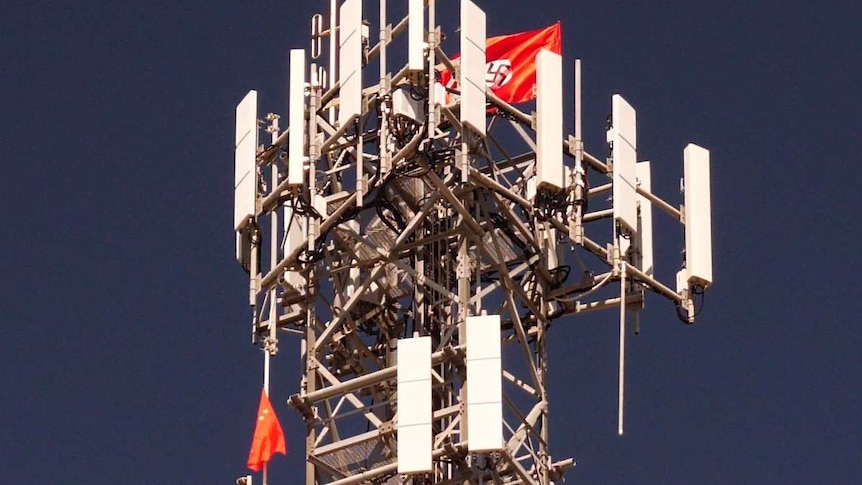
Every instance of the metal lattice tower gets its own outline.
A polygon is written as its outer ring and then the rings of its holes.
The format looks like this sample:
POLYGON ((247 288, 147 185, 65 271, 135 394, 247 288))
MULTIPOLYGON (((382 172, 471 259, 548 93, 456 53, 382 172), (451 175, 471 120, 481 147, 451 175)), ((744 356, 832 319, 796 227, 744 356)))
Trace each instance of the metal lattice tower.
POLYGON ((626 313, 637 317, 648 290, 675 302, 681 318, 693 324, 695 296, 711 283, 708 152, 692 144, 685 150, 685 211, 671 205, 649 192, 649 162, 637 162, 635 110, 622 98, 614 95, 605 159, 587 153, 581 136, 580 62, 575 65, 575 134, 563 137, 561 57, 545 51, 538 56, 536 114, 527 114, 497 98, 485 85, 485 15, 472 1, 461 0, 460 57, 456 62, 442 47, 443 29, 436 24, 435 1, 410 0, 409 14, 393 26, 387 21, 386 0, 379 1, 379 35, 374 43, 362 18, 362 0, 333 1, 326 29, 322 15, 312 18, 312 50, 291 50, 288 129, 281 131, 277 114, 258 121, 256 92, 251 91, 237 108, 236 203, 237 257, 250 275, 249 300, 253 308, 253 341, 261 343, 268 358, 277 351, 278 336, 294 335, 301 341, 303 373, 298 391, 288 401, 306 422, 306 484, 426 484, 499 483, 548 484, 559 480, 574 460, 553 456, 549 447, 547 341, 552 321, 605 308, 620 311, 620 429, 622 433, 622 378, 626 313), (672 289, 654 278, 652 254, 652 206, 659 208, 686 226, 686 263, 672 289), (434 81, 443 69, 459 81, 453 90, 434 81), (392 48, 407 52, 407 64, 395 65, 386 55, 392 48), (271 136, 268 145, 258 143, 260 126, 271 136))

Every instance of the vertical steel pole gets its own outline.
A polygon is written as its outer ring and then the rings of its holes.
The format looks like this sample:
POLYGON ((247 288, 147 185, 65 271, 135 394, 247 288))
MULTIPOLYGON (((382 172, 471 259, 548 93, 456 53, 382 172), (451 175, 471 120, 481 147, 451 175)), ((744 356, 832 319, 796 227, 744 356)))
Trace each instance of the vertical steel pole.
POLYGON ((623 260, 621 274, 621 291, 619 333, 619 367, 618 410, 618 435, 623 436, 624 388, 625 351, 625 318, 626 306, 625 302, 626 290, 626 262, 623 260))
POLYGON ((379 54, 379 74, 380 80, 378 96, 382 103, 382 119, 378 127, 379 133, 379 150, 380 170, 381 174, 385 176, 391 168, 391 154, 389 150, 389 141, 388 122, 387 117, 391 108, 387 100, 391 90, 389 74, 387 70, 387 47, 390 37, 390 31, 387 22, 387 17, 386 0, 380 0, 380 10, 379 14, 380 20, 379 43, 380 47, 379 54))

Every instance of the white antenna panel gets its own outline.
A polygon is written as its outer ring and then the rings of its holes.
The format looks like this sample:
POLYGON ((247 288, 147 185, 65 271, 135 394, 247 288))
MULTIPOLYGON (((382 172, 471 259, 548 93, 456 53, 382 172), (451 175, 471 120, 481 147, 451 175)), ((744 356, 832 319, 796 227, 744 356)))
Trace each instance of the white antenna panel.
POLYGON ((305 98, 304 94, 305 84, 305 51, 301 49, 291 49, 290 54, 289 107, 288 177, 288 184, 293 185, 302 185, 304 181, 304 168, 305 154, 304 150, 305 142, 305 98))
POLYGON ((241 231, 247 223, 249 217, 255 215, 255 204, 257 183, 256 154, 258 143, 257 108, 257 94, 256 90, 250 90, 236 108, 235 163, 235 204, 234 225, 236 231, 241 231))
POLYGON ((710 190, 710 155, 708 150, 693 144, 688 144, 684 150, 684 183, 686 262, 689 283, 707 287, 712 283, 711 209, 710 190))
POLYGON ((340 8, 340 23, 339 68, 340 92, 339 123, 342 127, 361 114, 362 64, 362 0, 346 0, 340 8))
POLYGON ((235 254, 237 262, 241 264, 244 269, 248 269, 250 272, 251 250, 251 235, 243 232, 235 232, 235 254))
POLYGON ((397 399, 398 405, 397 450, 398 474, 432 471, 432 391, 431 368, 431 337, 420 337, 398 340, 397 355, 397 399))
POLYGON ((425 104, 422 100, 418 100, 411 96, 406 89, 394 89, 391 95, 392 101, 392 113, 398 117, 405 117, 419 123, 421 123, 425 116, 425 104))
POLYGON ((676 273, 676 292, 681 295, 685 291, 687 291, 689 287, 688 282, 688 271, 685 267, 676 273))
MULTIPOLYGON (((301 246, 305 243, 305 218, 300 216, 296 216, 292 205, 286 204, 283 206, 284 214, 284 226, 285 230, 283 254, 290 254, 297 248, 301 246)), ((285 281, 291 286, 298 289, 304 287, 305 280, 300 271, 289 270, 284 273, 285 281)))
MULTIPOLYGON (((640 258, 637 267, 648 276, 654 276, 653 242, 652 219, 652 204, 646 197, 638 196, 638 201, 640 209, 639 213, 637 233, 634 237, 640 251, 640 258)), ((651 174, 649 161, 644 161, 636 163, 636 171, 638 183, 641 189, 651 193, 651 174)))
POLYGON ((613 144, 613 210, 615 220, 633 233, 637 230, 636 159, 636 111, 618 94, 612 97, 612 125, 611 132, 609 137, 613 144))
POLYGON ((324 220, 328 215, 328 206, 327 202, 326 197, 320 194, 314 193, 312 196, 312 206, 317 213, 321 215, 324 220))
POLYGON ((408 14, 409 18, 408 33, 408 70, 415 72, 420 72, 424 70, 424 0, 410 0, 408 14))
POLYGON ((469 0, 461 0, 461 30, 460 34, 461 52, 461 77, 459 85, 461 90, 461 100, 460 121, 463 125, 468 126, 484 137, 486 130, 486 85, 485 81, 486 63, 485 47, 486 43, 486 13, 469 0))
POLYGON ((566 186, 561 144, 563 139, 562 64, 562 59, 560 55, 547 50, 541 50, 537 56, 537 96, 536 106, 537 110, 536 149, 537 156, 536 165, 539 189, 546 188, 561 190, 566 186))
POLYGON ((530 176, 526 181, 526 187, 525 192, 527 200, 534 200, 536 196, 537 192, 536 183, 536 176, 530 176))
POLYGON ((467 439, 470 452, 479 452, 503 449, 502 418, 502 377, 500 315, 484 316, 468 317, 466 322, 467 422, 467 439))

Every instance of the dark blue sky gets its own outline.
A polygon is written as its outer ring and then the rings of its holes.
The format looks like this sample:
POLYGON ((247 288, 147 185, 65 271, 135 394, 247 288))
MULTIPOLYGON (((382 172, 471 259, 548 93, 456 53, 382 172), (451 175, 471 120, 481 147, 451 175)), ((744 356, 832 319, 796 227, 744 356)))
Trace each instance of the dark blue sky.
MULTIPOLYGON (((124 2, 3 2, 0 6, 0 159, 5 167, 0 182, 2 292, 0 296, 0 460, 3 483, 229 483, 243 473, 261 384, 261 354, 249 345, 245 275, 233 260, 232 207, 234 108, 249 88, 260 90, 262 111, 286 112, 287 49, 307 46, 309 16, 329 5, 319 2, 124 2)), ((616 437, 616 317, 610 313, 569 320, 552 328, 551 439, 555 456, 575 456, 579 465, 567 475, 569 483, 858 483, 862 478, 862 373, 859 284, 860 136, 860 9, 854 1, 795 2, 791 1, 541 2, 484 0, 490 35, 533 29, 562 20, 564 58, 583 57, 587 150, 603 156, 604 122, 612 94, 620 92, 638 109, 640 156, 653 161, 653 190, 676 203, 684 144, 692 141, 711 148, 715 282, 697 326, 679 325, 669 302, 649 299, 641 336, 629 340, 626 437, 616 437)), ((283 337, 271 393, 293 451, 272 464, 274 483, 298 483, 304 447, 301 420, 283 402, 298 386, 298 341, 283 337)), ((659 276, 669 281, 682 244, 682 233, 669 233, 658 255, 659 276)), ((440 20, 447 32, 454 33, 458 19, 440 20)))

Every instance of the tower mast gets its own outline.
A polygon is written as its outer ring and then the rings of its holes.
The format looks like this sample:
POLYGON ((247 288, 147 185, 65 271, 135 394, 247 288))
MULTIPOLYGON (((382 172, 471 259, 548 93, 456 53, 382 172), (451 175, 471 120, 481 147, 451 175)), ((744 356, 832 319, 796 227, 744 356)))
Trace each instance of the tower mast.
POLYGON ((237 233, 237 259, 249 273, 253 339, 274 355, 280 337, 300 340, 302 367, 299 386, 287 402, 306 423, 306 485, 509 483, 548 485, 559 480, 575 460, 551 455, 548 380, 548 341, 551 322, 562 322, 554 332, 571 332, 564 323, 579 315, 605 309, 618 311, 620 322, 620 432, 622 434, 625 316, 638 316, 648 291, 672 302, 685 323, 694 323, 695 297, 712 283, 709 202, 709 152, 692 144, 685 151, 685 205, 697 211, 676 208, 650 192, 650 162, 638 162, 635 109, 619 95, 613 96, 607 139, 598 145, 607 157, 587 153, 581 131, 580 60, 575 63, 575 134, 564 136, 562 57, 551 49, 536 53, 536 113, 525 113, 497 95, 494 58, 486 50, 485 13, 470 0, 460 0, 460 18, 445 49, 434 0, 408 0, 408 15, 392 24, 387 21, 387 0, 379 0, 379 28, 375 40, 363 15, 362 0, 331 1, 328 26, 320 13, 312 18, 311 55, 301 48, 290 51, 289 126, 280 132, 277 115, 268 115, 270 143, 258 147, 257 94, 252 90, 237 108, 235 229, 237 233), (657 206, 686 228, 686 261, 672 289, 654 277, 651 207, 657 206), (443 70, 456 82, 444 87, 438 80, 443 70), (406 64, 390 53, 407 52, 406 64))

